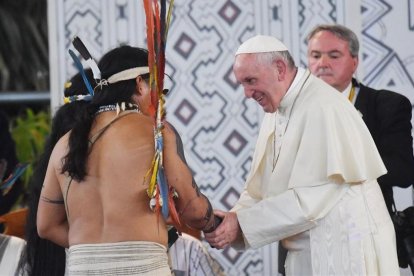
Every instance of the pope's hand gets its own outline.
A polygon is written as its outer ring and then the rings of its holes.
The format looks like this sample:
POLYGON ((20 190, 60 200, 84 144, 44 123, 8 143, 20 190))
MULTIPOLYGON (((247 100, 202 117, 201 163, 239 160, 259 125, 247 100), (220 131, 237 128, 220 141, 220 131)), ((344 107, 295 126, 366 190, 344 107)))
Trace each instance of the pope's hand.
POLYGON ((216 230, 210 233, 204 233, 206 239, 213 248, 222 249, 228 246, 237 239, 241 236, 241 230, 238 221, 236 213, 232 212, 224 212, 219 210, 215 210, 214 213, 217 217, 218 216, 224 219, 223 220, 220 225, 216 229, 216 230))

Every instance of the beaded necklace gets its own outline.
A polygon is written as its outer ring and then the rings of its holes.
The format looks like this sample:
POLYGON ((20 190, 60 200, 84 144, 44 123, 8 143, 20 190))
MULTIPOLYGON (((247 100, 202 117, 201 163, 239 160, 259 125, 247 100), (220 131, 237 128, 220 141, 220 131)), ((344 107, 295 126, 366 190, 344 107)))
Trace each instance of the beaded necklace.
POLYGON ((118 113, 120 113, 122 111, 128 110, 138 112, 136 113, 141 113, 141 111, 139 109, 138 105, 135 104, 122 102, 121 104, 114 104, 99 106, 98 110, 96 111, 95 115, 97 115, 103 112, 111 111, 115 111, 118 113))

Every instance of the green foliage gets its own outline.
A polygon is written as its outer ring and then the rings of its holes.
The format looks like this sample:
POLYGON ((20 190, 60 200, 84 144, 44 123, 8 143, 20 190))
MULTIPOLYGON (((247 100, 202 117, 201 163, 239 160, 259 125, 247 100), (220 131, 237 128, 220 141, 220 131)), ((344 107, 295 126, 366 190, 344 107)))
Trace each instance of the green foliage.
POLYGON ((35 113, 29 108, 23 116, 16 117, 12 123, 11 133, 16 145, 16 151, 19 162, 26 162, 30 164, 22 177, 24 185, 27 189, 28 184, 33 172, 33 165, 43 151, 45 142, 47 137, 50 132, 50 125, 51 121, 49 112, 42 111, 35 113))

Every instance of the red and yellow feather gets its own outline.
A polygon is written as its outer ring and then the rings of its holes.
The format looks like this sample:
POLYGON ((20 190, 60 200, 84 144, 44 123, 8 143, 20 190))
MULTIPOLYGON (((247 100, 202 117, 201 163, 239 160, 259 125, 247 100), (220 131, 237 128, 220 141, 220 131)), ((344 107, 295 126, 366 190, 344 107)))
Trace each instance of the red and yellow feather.
POLYGON ((150 175, 150 183, 147 192, 153 204, 154 211, 162 213, 165 218, 170 215, 174 222, 180 225, 178 214, 175 208, 174 199, 175 190, 167 184, 163 166, 163 141, 162 132, 165 115, 164 105, 165 101, 163 92, 165 65, 165 50, 168 31, 172 12, 173 0, 170 1, 167 14, 166 12, 167 0, 143 0, 146 17, 147 31, 148 59, 148 63, 150 74, 150 79, 149 83, 151 91, 151 99, 150 114, 154 119, 154 130, 155 152, 151 167, 146 176, 147 179, 150 175))

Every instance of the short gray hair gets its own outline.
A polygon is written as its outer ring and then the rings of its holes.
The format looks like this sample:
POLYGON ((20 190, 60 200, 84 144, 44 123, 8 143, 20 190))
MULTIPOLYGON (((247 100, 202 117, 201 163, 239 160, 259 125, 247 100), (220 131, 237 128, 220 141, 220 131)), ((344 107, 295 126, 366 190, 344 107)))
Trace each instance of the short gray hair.
POLYGON ((321 24, 323 25, 318 25, 314 28, 310 32, 307 37, 307 42, 313 38, 316 34, 322 31, 326 31, 331 33, 338 38, 347 42, 348 42, 349 47, 349 51, 352 57, 358 57, 359 49, 359 43, 358 39, 356 35, 353 31, 346 27, 341 25, 335 24, 321 24))
POLYGON ((278 52, 273 52, 257 53, 256 56, 256 60, 260 63, 266 64, 270 64, 273 62, 277 60, 281 60, 285 61, 289 68, 289 69, 293 69, 296 67, 293 59, 289 51, 282 51, 278 52))

